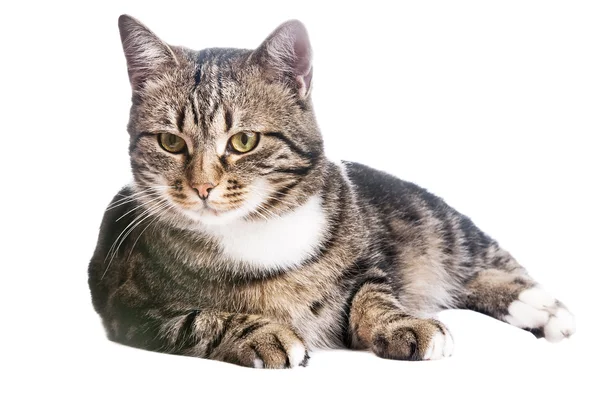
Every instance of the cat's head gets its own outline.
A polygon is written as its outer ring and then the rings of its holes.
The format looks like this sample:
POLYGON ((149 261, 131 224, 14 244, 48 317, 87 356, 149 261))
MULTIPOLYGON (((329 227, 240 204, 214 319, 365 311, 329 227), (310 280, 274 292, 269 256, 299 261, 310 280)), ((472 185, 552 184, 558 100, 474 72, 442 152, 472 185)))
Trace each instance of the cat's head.
POLYGON ((312 71, 310 45, 305 27, 298 21, 290 21, 281 25, 255 50, 229 49, 208 49, 197 51, 166 44, 137 20, 125 15, 119 18, 119 26, 133 94, 129 126, 131 164, 138 198, 150 215, 178 216, 189 221, 211 224, 225 223, 237 219, 267 219, 281 214, 302 204, 322 187, 324 162, 322 139, 316 124, 310 99, 312 71))

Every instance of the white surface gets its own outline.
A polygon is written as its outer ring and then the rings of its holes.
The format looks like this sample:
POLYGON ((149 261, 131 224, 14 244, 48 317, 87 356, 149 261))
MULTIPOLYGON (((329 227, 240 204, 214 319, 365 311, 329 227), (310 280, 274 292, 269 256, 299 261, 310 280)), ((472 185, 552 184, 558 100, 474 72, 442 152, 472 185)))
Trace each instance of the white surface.
POLYGON ((3 3, 0 12, 0 32, 3 39, 0 81, 2 108, 2 275, 0 285, 2 352, 0 398, 198 398, 202 399, 235 398, 455 398, 587 398, 598 392, 591 379, 597 379, 599 202, 600 66, 600 15, 597 2, 513 1, 493 2, 477 1, 404 2, 392 8, 387 2, 342 3, 310 2, 163 2, 73 3, 3 3), (553 296, 564 302, 577 317, 578 334, 554 346, 504 323, 468 311, 449 311, 440 316, 455 338, 454 356, 438 361, 416 363, 385 361, 365 352, 329 351, 313 353, 308 367, 285 371, 250 370, 211 361, 149 353, 109 343, 90 304, 86 273, 104 208, 117 190, 128 181, 127 122, 130 93, 116 22, 123 11, 135 15, 168 42, 198 48, 209 46, 255 47, 283 20, 296 17, 306 23, 314 46, 314 102, 330 156, 364 162, 425 186, 465 213, 512 252, 553 296))

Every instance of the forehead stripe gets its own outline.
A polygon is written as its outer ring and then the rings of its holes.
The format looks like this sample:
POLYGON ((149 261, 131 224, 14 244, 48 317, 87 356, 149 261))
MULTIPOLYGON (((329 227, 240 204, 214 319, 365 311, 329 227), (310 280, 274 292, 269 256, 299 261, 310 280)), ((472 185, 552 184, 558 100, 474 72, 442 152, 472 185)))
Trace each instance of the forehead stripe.
POLYGON ((189 105, 186 105, 181 109, 176 122, 178 130, 182 133, 184 132, 185 121, 186 113, 188 106, 189 105))

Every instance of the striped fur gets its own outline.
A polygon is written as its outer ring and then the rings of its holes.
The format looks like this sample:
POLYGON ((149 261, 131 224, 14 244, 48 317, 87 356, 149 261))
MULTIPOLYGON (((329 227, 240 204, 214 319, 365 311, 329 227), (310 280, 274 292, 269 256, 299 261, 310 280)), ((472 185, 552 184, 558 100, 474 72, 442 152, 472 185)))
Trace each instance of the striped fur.
POLYGON ((133 93, 129 133, 133 184, 123 188, 106 211, 88 273, 94 307, 101 316, 111 340, 145 349, 208 358, 252 367, 281 368, 307 365, 310 348, 369 348, 381 357, 410 360, 435 359, 451 355, 453 339, 445 326, 431 315, 444 308, 466 308, 481 312, 555 341, 574 333, 573 317, 562 304, 544 291, 509 254, 465 217, 422 188, 357 163, 334 164, 326 158, 310 100, 311 76, 310 47, 305 29, 297 20, 281 25, 257 50, 207 49, 198 52, 165 44, 136 20, 122 15, 119 22, 133 93), (258 135, 258 146, 244 154, 232 150, 229 138, 242 131, 258 135), (156 137, 165 132, 185 139, 186 151, 172 155, 160 147, 156 137), (214 187, 204 201, 193 188, 207 183, 214 187))

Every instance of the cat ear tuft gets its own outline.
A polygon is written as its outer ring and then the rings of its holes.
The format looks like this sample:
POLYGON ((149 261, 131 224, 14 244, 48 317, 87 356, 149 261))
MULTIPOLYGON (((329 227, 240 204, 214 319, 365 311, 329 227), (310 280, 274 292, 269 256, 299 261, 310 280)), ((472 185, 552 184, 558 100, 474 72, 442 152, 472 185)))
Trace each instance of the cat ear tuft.
POLYGON ((167 64, 178 64, 177 58, 170 47, 156 36, 153 32, 140 22, 129 15, 120 15, 118 23, 121 39, 127 63, 130 82, 133 90, 140 89, 146 80, 167 64))
POLYGON ((290 20, 279 26, 259 47, 254 53, 254 57, 258 62, 272 78, 278 79, 282 79, 295 86, 300 97, 304 99, 309 95, 312 77, 312 53, 308 33, 304 25, 299 20, 290 20))

